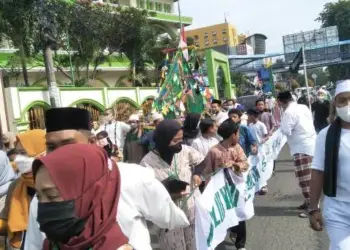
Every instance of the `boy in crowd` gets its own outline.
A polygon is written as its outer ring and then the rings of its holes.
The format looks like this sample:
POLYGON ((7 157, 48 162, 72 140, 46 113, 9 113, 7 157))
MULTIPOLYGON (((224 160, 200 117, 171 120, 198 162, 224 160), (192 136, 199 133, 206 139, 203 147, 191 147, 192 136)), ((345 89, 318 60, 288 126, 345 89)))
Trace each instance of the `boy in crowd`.
POLYGON ((215 121, 209 118, 205 118, 207 119, 204 119, 200 122, 199 127, 201 132, 201 136, 197 138, 193 141, 191 146, 197 150, 199 152, 205 157, 211 148, 219 143, 218 139, 216 137, 217 131, 218 129, 216 124, 215 121))
MULTIPOLYGON (((259 115, 258 111, 254 109, 251 109, 247 111, 248 117, 248 121, 250 130, 252 133, 258 145, 260 145, 264 143, 268 140, 268 135, 269 135, 266 127, 265 124, 258 119, 259 115)), ((267 185, 266 185, 261 188, 261 189, 259 193, 261 195, 266 195, 268 191, 267 185)))
POLYGON ((239 124, 239 135, 240 133, 239 139, 239 143, 240 145, 243 149, 247 157, 251 154, 257 154, 257 143, 249 128, 246 126, 241 124, 241 122, 242 112, 238 109, 231 109, 228 114, 231 119, 237 124, 239 124))
MULTIPOLYGON (((237 175, 241 175, 241 173, 247 171, 249 166, 246 156, 242 148, 239 144, 239 125, 234 122, 229 118, 222 123, 218 129, 218 133, 223 139, 220 143, 210 149, 205 159, 198 167, 195 172, 202 173, 206 179, 207 183, 209 182, 209 177, 219 169, 222 168, 232 168, 237 175)), ((238 250, 242 250, 245 249, 246 237, 246 225, 245 221, 241 221, 236 227, 230 228, 230 232, 237 235, 235 245, 238 250)))
POLYGON ((251 109, 247 111, 249 128, 253 135, 256 141, 259 145, 262 144, 267 141, 268 137, 268 133, 269 135, 267 128, 264 123, 259 120, 259 114, 257 110, 251 109))
POLYGON ((259 117, 260 121, 264 123, 266 127, 269 134, 272 134, 276 128, 276 124, 272 115, 269 110, 266 106, 265 101, 262 99, 258 99, 256 102, 256 109, 260 115, 259 117))

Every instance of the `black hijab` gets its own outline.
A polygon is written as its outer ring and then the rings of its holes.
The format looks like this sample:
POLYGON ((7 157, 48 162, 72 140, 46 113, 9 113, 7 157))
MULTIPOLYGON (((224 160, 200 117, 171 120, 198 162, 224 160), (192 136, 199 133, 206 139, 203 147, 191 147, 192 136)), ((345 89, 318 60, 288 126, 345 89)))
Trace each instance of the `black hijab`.
POLYGON ((170 149, 169 146, 170 143, 175 136, 182 128, 178 121, 174 120, 163 120, 157 127, 154 132, 154 137, 153 137, 155 144, 155 148, 158 152, 160 156, 164 161, 170 165, 172 161, 174 154, 170 149))
POLYGON ((187 139, 193 139, 197 137, 199 132, 198 124, 199 124, 200 119, 201 115, 197 113, 189 113, 186 117, 185 119, 183 128, 184 132, 184 138, 187 139))

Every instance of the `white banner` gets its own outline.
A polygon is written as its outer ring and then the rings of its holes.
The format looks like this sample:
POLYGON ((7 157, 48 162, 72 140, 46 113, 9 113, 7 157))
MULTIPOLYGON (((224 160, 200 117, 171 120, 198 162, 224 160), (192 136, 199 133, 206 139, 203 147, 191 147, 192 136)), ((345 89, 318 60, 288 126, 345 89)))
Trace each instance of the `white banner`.
POLYGON ((268 180, 271 178, 273 170, 273 161, 277 159, 279 153, 286 142, 286 138, 278 129, 269 139, 267 142, 260 146, 258 156, 249 156, 250 169, 241 176, 237 176, 233 171, 229 171, 231 178, 233 181, 233 185, 229 185, 223 169, 210 178, 211 179, 202 195, 196 201, 196 213, 195 224, 197 250, 212 250, 225 239, 227 233, 227 229, 238 225, 238 221, 245 221, 254 216, 254 211, 253 200, 256 192, 266 185, 268 180))

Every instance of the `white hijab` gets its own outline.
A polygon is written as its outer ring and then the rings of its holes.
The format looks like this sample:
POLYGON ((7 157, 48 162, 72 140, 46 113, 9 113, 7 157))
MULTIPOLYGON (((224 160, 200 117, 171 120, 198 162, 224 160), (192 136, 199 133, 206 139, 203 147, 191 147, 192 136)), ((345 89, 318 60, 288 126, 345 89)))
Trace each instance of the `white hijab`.
POLYGON ((11 165, 9 160, 5 152, 4 151, 0 151, 0 197, 5 196, 3 195, 7 194, 8 188, 11 183, 11 181, 15 179, 17 177, 16 176, 11 165))

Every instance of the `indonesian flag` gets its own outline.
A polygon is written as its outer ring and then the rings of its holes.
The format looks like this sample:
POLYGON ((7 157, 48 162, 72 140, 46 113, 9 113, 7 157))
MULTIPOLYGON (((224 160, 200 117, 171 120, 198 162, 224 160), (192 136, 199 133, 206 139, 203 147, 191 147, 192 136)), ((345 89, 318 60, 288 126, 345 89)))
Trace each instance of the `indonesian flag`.
POLYGON ((186 61, 190 60, 189 59, 189 55, 187 47, 187 43, 185 33, 184 27, 183 27, 180 32, 180 37, 179 48, 183 49, 182 50, 183 55, 186 61))

